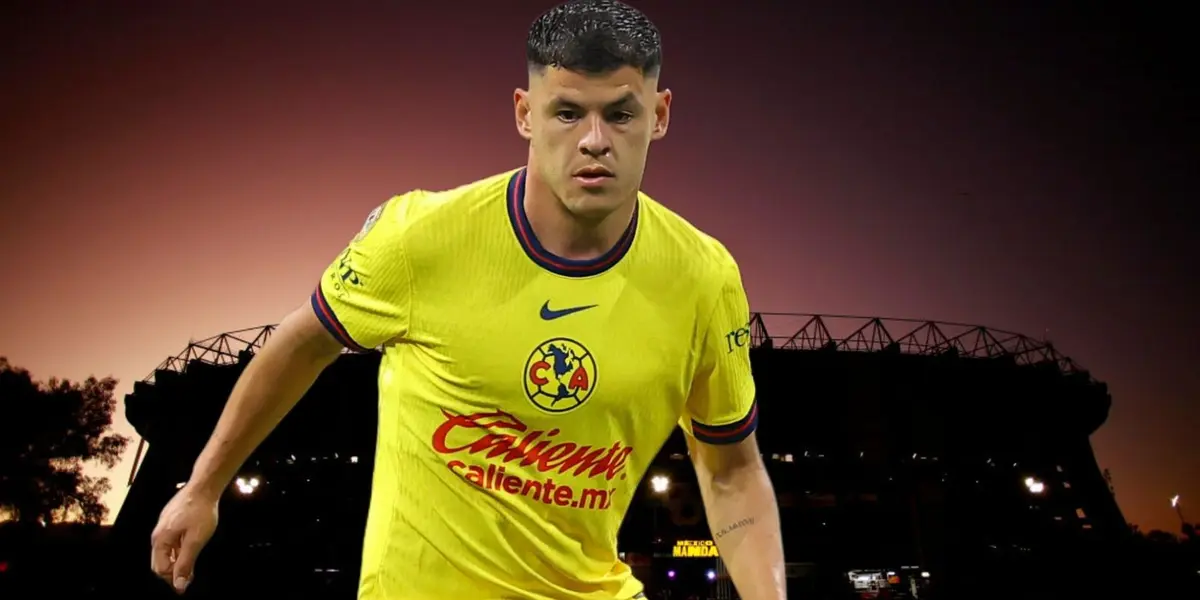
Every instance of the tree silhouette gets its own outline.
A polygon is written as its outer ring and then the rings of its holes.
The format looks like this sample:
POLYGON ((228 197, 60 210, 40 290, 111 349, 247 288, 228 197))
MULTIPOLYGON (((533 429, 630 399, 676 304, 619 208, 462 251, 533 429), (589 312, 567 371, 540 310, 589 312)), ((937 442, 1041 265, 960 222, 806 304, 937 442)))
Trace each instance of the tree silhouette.
POLYGON ((75 520, 93 523, 101 522, 108 512, 100 500, 111 487, 107 477, 90 477, 83 474, 84 462, 95 461, 113 469, 130 438, 109 432, 116 403, 113 393, 117 382, 112 378, 97 379, 92 377, 80 384, 53 378, 44 383, 34 381, 28 371, 12 366, 5 357, 0 357, 0 434, 0 511, 19 522, 48 524, 56 521, 75 520))

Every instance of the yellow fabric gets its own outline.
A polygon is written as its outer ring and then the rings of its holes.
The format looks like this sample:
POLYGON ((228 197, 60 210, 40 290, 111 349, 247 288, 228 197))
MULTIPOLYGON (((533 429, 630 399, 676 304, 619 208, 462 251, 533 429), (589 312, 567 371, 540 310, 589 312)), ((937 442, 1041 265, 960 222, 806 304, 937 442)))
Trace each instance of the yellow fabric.
POLYGON ((531 234, 523 210, 523 168, 447 191, 415 191, 393 198, 372 213, 362 231, 327 268, 311 304, 331 332, 349 347, 380 348, 378 443, 359 594, 362 600, 631 599, 644 587, 618 558, 616 538, 629 502, 650 462, 677 424, 704 442, 738 441, 750 433, 757 419, 748 352, 748 309, 737 265, 722 245, 642 193, 633 223, 613 252, 595 261, 564 261, 546 252, 531 234))

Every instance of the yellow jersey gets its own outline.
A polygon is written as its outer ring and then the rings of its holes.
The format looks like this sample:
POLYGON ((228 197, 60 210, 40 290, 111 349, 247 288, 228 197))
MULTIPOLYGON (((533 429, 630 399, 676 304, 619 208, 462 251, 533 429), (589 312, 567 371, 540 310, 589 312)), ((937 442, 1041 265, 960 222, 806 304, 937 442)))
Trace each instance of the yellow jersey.
POLYGON ((358 597, 364 600, 624 600, 642 597, 642 585, 618 557, 617 534, 638 483, 676 425, 701 442, 722 443, 744 440, 758 422, 748 351, 749 311, 738 268, 724 246, 641 192, 632 221, 614 248, 595 260, 569 260, 552 255, 537 240, 524 213, 524 168, 446 191, 413 191, 390 199, 370 214, 364 227, 327 269, 310 302, 327 329, 348 348, 381 350, 378 438, 358 597))

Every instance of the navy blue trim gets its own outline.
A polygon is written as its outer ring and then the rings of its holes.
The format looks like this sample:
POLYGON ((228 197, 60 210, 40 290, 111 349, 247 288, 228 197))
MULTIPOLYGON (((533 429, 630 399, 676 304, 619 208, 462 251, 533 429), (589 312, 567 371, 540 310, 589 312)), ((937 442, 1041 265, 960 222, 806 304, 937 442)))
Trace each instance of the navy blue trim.
POLYGON ((635 202, 634 213, 628 226, 616 244, 598 258, 581 260, 562 258, 545 249, 535 235, 529 222, 524 205, 526 168, 522 168, 512 175, 508 184, 506 198, 510 222, 518 241, 529 258, 537 265, 551 272, 568 277, 586 277, 600 274, 615 266, 624 256, 632 245, 639 220, 640 201, 635 202))
POLYGON ((751 435, 757 429, 759 414, 756 398, 746 415, 736 422, 717 426, 707 425, 692 419, 693 436, 699 441, 710 444, 719 445, 736 443, 742 441, 751 435))
POLYGON ((325 328, 336 340, 344 346, 351 349, 364 352, 369 350, 354 341, 342 323, 337 319, 336 315, 324 296, 320 286, 311 295, 311 305, 318 319, 325 328))

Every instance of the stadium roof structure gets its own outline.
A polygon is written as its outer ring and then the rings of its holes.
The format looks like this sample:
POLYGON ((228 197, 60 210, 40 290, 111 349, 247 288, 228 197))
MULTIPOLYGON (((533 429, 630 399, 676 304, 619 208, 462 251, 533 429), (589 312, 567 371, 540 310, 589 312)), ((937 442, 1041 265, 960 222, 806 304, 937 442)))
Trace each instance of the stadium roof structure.
MULTIPOLYGON (((1052 364, 1064 374, 1090 374, 1073 360, 1059 352, 1051 342, 1008 331, 976 325, 898 318, 761 312, 753 313, 750 323, 752 347, 788 350, 827 350, 861 352, 897 351, 904 354, 936 356, 949 354, 967 358, 1007 358, 1021 365, 1052 364)), ((163 370, 183 373, 192 361, 218 365, 237 364, 245 353, 257 352, 274 331, 277 325, 266 325, 224 333, 199 341, 191 341, 182 352, 165 360, 143 381, 153 384, 155 373, 163 370)))
MULTIPOLYGON (((1018 365, 1053 365, 1061 374, 1082 376, 1095 383, 1095 379, 1072 359, 1060 353, 1051 342, 1008 331, 976 325, 911 319, 820 314, 753 312, 749 325, 752 348, 768 348, 784 350, 871 352, 896 352, 913 355, 1006 359, 1018 365)), ((213 365, 235 365, 262 348, 278 325, 265 325, 220 334, 203 340, 190 342, 182 352, 163 361, 143 382, 154 384, 156 373, 163 371, 184 373, 193 361, 213 365)), ((129 480, 131 485, 139 466, 145 440, 141 439, 129 480)), ((353 354, 362 352, 346 349, 342 353, 353 354)))

